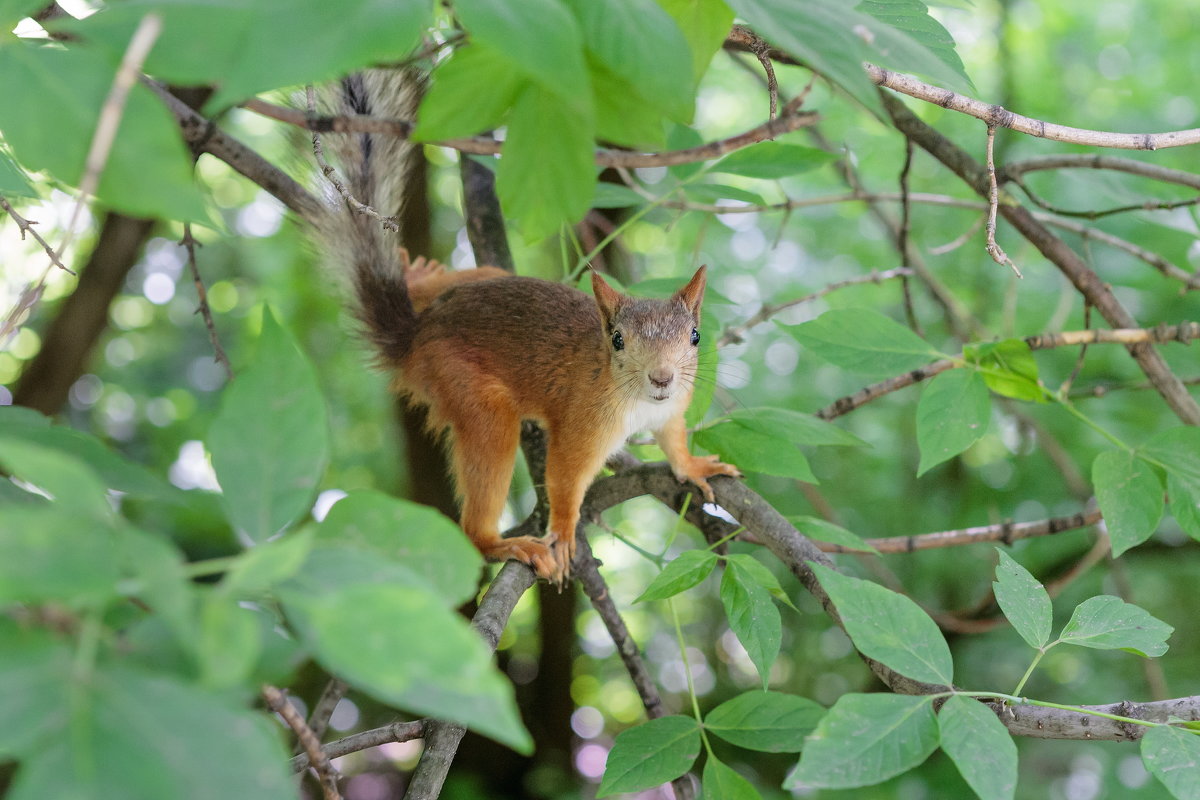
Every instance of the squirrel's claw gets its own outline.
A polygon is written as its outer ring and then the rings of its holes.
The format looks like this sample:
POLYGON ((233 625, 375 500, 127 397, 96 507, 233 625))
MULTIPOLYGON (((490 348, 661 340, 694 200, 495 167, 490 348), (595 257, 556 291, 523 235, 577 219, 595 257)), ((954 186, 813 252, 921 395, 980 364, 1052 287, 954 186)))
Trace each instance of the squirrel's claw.
POLYGON ((707 501, 711 503, 715 501, 712 489, 706 478, 720 475, 724 475, 736 478, 742 477, 742 473, 734 466, 721 462, 716 454, 707 456, 689 456, 688 461, 674 470, 675 477, 682 483, 691 482, 699 488, 707 501))

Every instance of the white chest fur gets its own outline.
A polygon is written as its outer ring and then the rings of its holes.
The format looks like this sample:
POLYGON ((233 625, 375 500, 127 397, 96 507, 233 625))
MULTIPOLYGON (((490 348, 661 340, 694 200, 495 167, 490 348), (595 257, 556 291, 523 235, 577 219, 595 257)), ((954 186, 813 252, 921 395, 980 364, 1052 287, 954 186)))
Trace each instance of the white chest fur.
POLYGON ((656 402, 640 399, 631 402, 624 411, 623 418, 618 420, 618 429, 614 430, 606 451, 607 456, 620 448, 631 435, 645 431, 654 432, 660 430, 670 418, 684 412, 686 399, 682 393, 677 393, 666 401, 656 402))

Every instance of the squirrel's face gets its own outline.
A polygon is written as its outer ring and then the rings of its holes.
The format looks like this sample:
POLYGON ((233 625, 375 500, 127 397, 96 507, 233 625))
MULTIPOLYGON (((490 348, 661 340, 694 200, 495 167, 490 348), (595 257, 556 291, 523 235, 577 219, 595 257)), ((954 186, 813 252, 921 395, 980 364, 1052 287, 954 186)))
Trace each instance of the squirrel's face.
POLYGON ((611 372, 619 396, 631 402, 642 402, 674 408, 681 402, 686 405, 692 394, 698 358, 700 308, 705 280, 705 268, 701 267, 686 286, 667 300, 634 299, 616 292, 598 275, 593 274, 593 287, 608 343, 611 372))

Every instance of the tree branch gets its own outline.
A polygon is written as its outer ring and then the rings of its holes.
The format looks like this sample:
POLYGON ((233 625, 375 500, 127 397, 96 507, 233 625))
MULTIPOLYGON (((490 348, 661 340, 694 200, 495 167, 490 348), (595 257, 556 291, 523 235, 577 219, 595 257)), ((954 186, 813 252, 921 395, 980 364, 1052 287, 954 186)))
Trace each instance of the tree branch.
MULTIPOLYGON (((820 117, 814 112, 800 112, 793 107, 785 107, 779 116, 740 134, 687 149, 654 153, 644 153, 598 148, 595 155, 595 161, 598 166, 631 168, 679 165, 714 159, 739 149, 815 124, 820 117)), ((285 123, 311 131, 349 133, 383 133, 409 139, 414 126, 410 121, 378 118, 364 115, 316 116, 297 110, 255 99, 243 104, 246 109, 285 123)), ((475 137, 434 143, 469 154, 491 156, 502 153, 502 144, 489 137, 475 137)))
MULTIPOLYGON (((1136 320, 1119 302, 1111 290, 1066 243, 1052 234, 1023 206, 1005 203, 1000 210, 1005 218, 1070 280, 1090 304, 1097 308, 1111 326, 1118 328, 1137 328, 1136 320)), ((988 193, 988 181, 985 170, 965 152, 919 119, 900 102, 887 94, 881 94, 885 107, 897 128, 962 178, 970 187, 983 196, 988 193)), ((1200 425, 1200 408, 1157 351, 1147 344, 1135 344, 1128 347, 1130 353, 1170 407, 1186 424, 1200 425)))
MULTIPOLYGON (((321 749, 327 759, 332 759, 389 743, 410 741, 424 736, 428 720, 418 720, 409 722, 397 721, 385 726, 354 734, 324 745, 321 749)), ((291 759, 290 766, 293 772, 299 772, 309 767, 310 757, 307 753, 301 753, 291 759)))
MULTIPOLYGON (((880 553, 909 553, 921 550, 988 542, 1001 542, 1008 545, 1019 539, 1050 535, 1094 525, 1100 521, 1102 516, 1099 510, 1094 508, 1071 515, 1024 523, 1005 522, 997 524, 906 536, 867 539, 866 543, 880 553)), ((861 554, 870 552, 824 542, 815 542, 824 553, 852 553, 861 554)))
POLYGON ((317 774, 325 800, 343 800, 337 785, 337 773, 326 754, 322 750, 319 739, 308 726, 303 718, 282 692, 274 686, 264 685, 260 691, 268 707, 282 718, 295 733, 307 756, 309 763, 317 774))

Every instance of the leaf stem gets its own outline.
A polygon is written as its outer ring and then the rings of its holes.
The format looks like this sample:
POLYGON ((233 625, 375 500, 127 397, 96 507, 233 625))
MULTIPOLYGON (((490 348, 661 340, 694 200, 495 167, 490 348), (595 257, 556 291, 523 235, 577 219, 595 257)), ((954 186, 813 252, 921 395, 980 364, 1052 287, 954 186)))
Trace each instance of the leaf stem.
POLYGON ((1112 714, 1082 707, 1036 700, 1018 696, 994 692, 980 691, 943 692, 937 696, 948 696, 955 694, 969 697, 1002 699, 1011 704, 1020 705, 1030 705, 1058 709, 1107 719, 1119 722, 1135 724, 1149 727, 1170 726, 1170 724, 1144 720, 1112 714))
POLYGON ((709 757, 712 757, 712 749, 704 729, 702 717, 695 691, 691 670, 686 651, 686 646, 679 617, 671 598, 666 599, 671 616, 675 631, 680 654, 684 668, 688 691, 694 716, 698 726, 704 746, 709 757))
POLYGON ((239 556, 233 555, 187 563, 183 567, 183 573, 188 578, 194 578, 218 574, 228 571, 236 563, 239 556))
POLYGON ((1040 662, 1049 648, 1045 647, 1039 649, 1028 668, 1013 691, 1013 695, 1019 695, 1035 668, 1040 662))
POLYGON ((1123 441, 1078 410, 1066 397, 1055 395, 1050 395, 1055 401, 1069 413, 1123 450, 1133 453, 1135 449, 1123 441))

